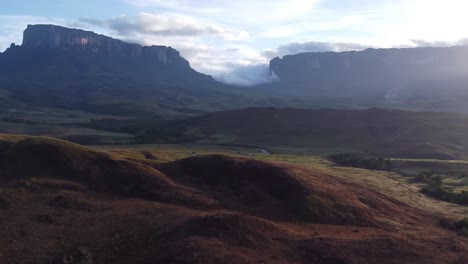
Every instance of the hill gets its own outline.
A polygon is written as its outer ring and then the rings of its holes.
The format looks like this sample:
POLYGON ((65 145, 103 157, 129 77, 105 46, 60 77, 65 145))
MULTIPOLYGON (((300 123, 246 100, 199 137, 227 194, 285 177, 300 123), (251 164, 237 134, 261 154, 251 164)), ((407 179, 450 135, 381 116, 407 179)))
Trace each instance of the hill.
POLYGON ((466 138, 468 131, 468 117, 460 114, 375 109, 359 110, 342 110, 324 109, 320 110, 287 108, 282 109, 274 108, 249 108, 245 109, 211 113, 191 118, 168 125, 155 134, 156 139, 172 137, 174 141, 183 140, 194 143, 256 146, 266 148, 281 148, 314 151, 330 152, 337 151, 364 151, 391 157, 431 158, 450 159, 464 157, 468 154, 468 142, 466 138), (171 128, 177 128, 176 132, 171 128))
POLYGON ((362 51, 340 52, 304 53, 275 58, 270 63, 270 74, 277 78, 278 82, 274 86, 292 93, 307 95, 313 94, 318 97, 325 99, 332 97, 346 99, 350 101, 373 102, 375 107, 388 105, 399 108, 468 113, 465 101, 468 95, 467 89, 468 81, 467 77, 468 69, 467 59, 468 46, 434 48, 429 47, 393 49, 369 49, 362 51))
POLYGON ((9 263, 252 263, 465 263, 468 251, 467 240, 437 226, 437 217, 402 203, 390 197, 357 184, 312 168, 220 155, 193 157, 155 165, 142 160, 131 160, 55 139, 12 136, 1 136, 2 147, 0 151, 0 221, 3 225, 0 229, 0 262, 9 263))

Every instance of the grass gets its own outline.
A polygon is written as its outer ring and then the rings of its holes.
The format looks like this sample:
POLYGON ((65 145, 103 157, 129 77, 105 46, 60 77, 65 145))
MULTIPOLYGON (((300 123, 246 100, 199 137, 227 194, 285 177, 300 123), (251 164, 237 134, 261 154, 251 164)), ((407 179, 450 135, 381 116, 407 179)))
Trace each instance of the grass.
POLYGON ((428 171, 435 175, 442 177, 442 181, 444 185, 451 188, 455 192, 468 191, 468 160, 416 160, 392 159, 392 160, 396 167, 397 172, 405 176, 414 177, 419 173, 423 171, 428 171))
MULTIPOLYGON (((468 173, 468 161, 414 160, 393 160, 401 169, 404 173, 388 171, 378 171, 338 166, 322 156, 311 154, 295 154, 293 149, 275 149, 273 154, 263 154, 256 148, 228 146, 197 145, 158 144, 138 145, 128 144, 126 145, 95 145, 90 147, 105 152, 118 159, 129 159, 151 164, 158 164, 173 161, 191 156, 195 153, 199 155, 221 154, 240 157, 244 157, 248 154, 255 155, 248 157, 271 162, 295 164, 311 168, 317 171, 354 182, 380 192, 417 208, 456 219, 461 219, 468 214, 468 207, 441 201, 424 195, 419 191, 424 184, 414 182, 409 174, 436 168, 441 173, 445 171, 444 184, 453 188, 457 191, 468 190, 468 185, 465 177, 459 177, 461 171, 468 173)), ((0 140, 9 141, 15 141, 22 140, 22 136, 0 134, 0 140)))
MULTIPOLYGON (((338 166, 321 156, 312 154, 294 154, 294 150, 290 149, 275 149, 273 154, 262 154, 255 148, 200 145, 184 145, 151 144, 147 145, 125 145, 103 146, 94 146, 94 148, 105 151, 109 151, 116 155, 121 155, 144 160, 141 151, 150 151, 157 156, 161 156, 161 160, 169 161, 191 156, 192 151, 200 155, 221 154, 235 156, 242 156, 247 153, 256 153, 253 158, 278 163, 289 163, 296 164, 311 168, 327 174, 346 179, 363 185, 415 207, 427 211, 443 215, 457 219, 461 219, 468 214, 468 207, 441 201, 427 196, 419 192, 423 184, 413 182, 412 178, 397 172, 385 171, 378 171, 338 166)), ((468 163, 462 160, 458 161, 432 160, 417 160, 418 164, 411 163, 403 165, 416 171, 426 169, 428 165, 434 162, 448 166, 457 166, 468 163)), ((455 177, 449 176, 444 180, 449 184, 458 181, 455 177)), ((468 183, 460 181, 463 185, 458 186, 457 190, 468 189, 468 183)), ((417 162, 413 160, 403 160, 406 162, 417 162)))
POLYGON ((85 141, 79 141, 80 138, 86 139, 90 142, 105 144, 117 144, 134 142, 134 136, 129 134, 121 133, 117 133, 93 129, 90 129, 77 126, 65 126, 46 124, 37 124, 33 125, 27 124, 18 124, 14 123, 0 122, 0 132, 12 134, 20 134, 48 136, 70 140, 82 144, 90 144, 85 141))
POLYGON ((83 111, 41 107, 29 106, 18 106, 20 107, 5 109, 0 112, 0 120, 5 120, 3 119, 15 121, 16 119, 18 123, 50 124, 62 125, 87 122, 94 119, 103 119, 108 118, 125 120, 129 117, 113 116, 103 115, 99 114, 95 114, 83 111))

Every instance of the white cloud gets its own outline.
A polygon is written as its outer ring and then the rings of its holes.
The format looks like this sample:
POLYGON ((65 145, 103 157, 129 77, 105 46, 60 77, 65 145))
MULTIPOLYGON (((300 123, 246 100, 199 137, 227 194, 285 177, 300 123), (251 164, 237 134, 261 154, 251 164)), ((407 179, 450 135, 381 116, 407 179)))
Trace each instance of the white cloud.
POLYGON ((467 9, 468 11, 468 2, 460 0, 446 0, 442 1, 438 0, 413 0, 405 5, 403 16, 402 23, 399 23, 401 27, 402 35, 407 38, 411 38, 431 40, 442 39, 446 41, 455 41, 460 38, 468 36, 468 30, 465 26, 468 22, 467 9))
POLYGON ((281 26, 276 27, 267 29, 262 33, 261 34, 262 37, 267 38, 286 38, 294 35, 298 33, 298 30, 293 27, 281 26))
POLYGON ((243 67, 267 62, 263 56, 256 50, 239 42, 249 40, 249 32, 228 28, 184 15, 169 13, 152 14, 148 13, 140 13, 132 17, 124 16, 103 20, 85 18, 79 19, 79 23, 90 25, 112 30, 116 37, 130 42, 134 42, 146 45, 160 45, 171 46, 180 51, 181 55, 187 59, 195 70, 211 75, 215 78, 224 81, 241 85, 253 84, 252 77, 244 79, 234 76, 236 70, 243 67))
POLYGON ((266 50, 262 53, 265 58, 270 59, 277 57, 282 57, 286 55, 291 55, 308 52, 322 52, 331 51, 335 52, 352 51, 356 50, 358 51, 366 49, 373 46, 356 43, 338 42, 321 42, 311 41, 302 43, 294 42, 279 46, 276 50, 266 50))
POLYGON ((269 64, 254 64, 256 65, 239 66, 228 71, 222 73, 217 76, 216 79, 222 82, 229 84, 243 86, 249 86, 256 85, 264 83, 268 83, 272 81, 272 79, 269 75, 269 64))
POLYGON ((309 12, 315 7, 319 0, 303 0, 273 1, 267 0, 245 1, 233 1, 211 0, 198 1, 182 0, 174 0, 170 1, 158 0, 123 0, 127 3, 138 7, 162 9, 180 13, 212 15, 212 18, 216 17, 216 20, 225 22, 228 21, 232 24, 258 23, 260 21, 266 22, 273 21, 278 22, 296 18, 309 12))
POLYGON ((234 45, 228 48, 222 49, 218 49, 204 45, 200 46, 196 46, 185 42, 185 45, 180 45, 178 48, 182 55, 190 61, 193 68, 198 71, 208 73, 218 80, 226 83, 244 86, 252 85, 269 81, 268 70, 268 61, 258 52, 247 47, 239 46, 234 45))
POLYGON ((169 13, 164 13, 154 14, 142 12, 134 16, 124 16, 103 20, 88 18, 83 18, 79 19, 79 22, 85 23, 96 26, 109 28, 117 32, 118 35, 123 36, 130 36, 138 34, 154 35, 170 37, 175 37, 179 36, 186 37, 192 37, 211 36, 220 37, 226 40, 239 40, 250 37, 247 31, 240 31, 216 25, 208 25, 191 17, 179 14, 169 13))

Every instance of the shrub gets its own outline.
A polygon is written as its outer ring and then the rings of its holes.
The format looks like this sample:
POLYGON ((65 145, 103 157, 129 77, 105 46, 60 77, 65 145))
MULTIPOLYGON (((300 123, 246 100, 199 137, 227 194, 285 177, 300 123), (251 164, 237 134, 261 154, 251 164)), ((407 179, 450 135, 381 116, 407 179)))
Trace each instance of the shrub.
POLYGON ((414 181, 424 183, 429 183, 431 179, 433 176, 433 172, 431 171, 421 171, 416 177, 415 175, 414 181))
POLYGON ((443 186, 442 179, 440 176, 432 176, 429 181, 428 184, 421 189, 421 192, 432 197, 449 202, 465 205, 468 205, 468 191, 463 191, 460 193, 456 193, 452 190, 443 186))
POLYGON ((442 218, 444 219, 441 219, 440 224, 442 227, 458 232, 461 235, 468 236, 468 218, 465 218, 459 221, 454 221, 446 218, 442 218))
POLYGON ((330 160, 339 165, 351 167, 363 168, 367 169, 376 170, 388 170, 391 166, 391 161, 382 157, 378 157, 363 153, 337 153, 329 156, 330 160))

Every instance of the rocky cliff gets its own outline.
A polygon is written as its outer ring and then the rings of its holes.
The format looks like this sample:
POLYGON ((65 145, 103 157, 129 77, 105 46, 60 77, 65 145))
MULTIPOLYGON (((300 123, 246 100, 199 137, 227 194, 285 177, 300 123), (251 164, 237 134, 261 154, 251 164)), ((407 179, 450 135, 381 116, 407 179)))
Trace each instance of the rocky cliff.
POLYGON ((277 85, 284 89, 300 91, 317 96, 339 97, 345 100, 354 100, 372 102, 376 105, 400 105, 406 108, 414 108, 435 111, 468 112, 465 99, 468 95, 468 46, 455 46, 455 47, 388 49, 368 49, 363 51, 310 53, 297 54, 273 59, 270 64, 270 74, 278 80, 277 85))
MULTIPOLYGON (((372 73, 377 74, 384 78, 387 77, 400 77, 409 78, 409 80, 432 78, 430 79, 439 78, 445 76, 464 74, 468 72, 468 46, 458 46, 454 47, 426 48, 384 49, 369 49, 362 51, 356 51, 337 53, 333 52, 311 53, 305 53, 286 56, 282 59, 278 58, 273 59, 270 64, 270 74, 278 77, 282 81, 291 81, 312 80, 317 78, 321 75, 333 75, 333 78, 344 78, 350 75, 363 74, 368 75, 372 73)), ((362 81, 366 81, 365 77, 362 81)))
POLYGON ((29 25, 24 32, 22 47, 27 48, 38 48, 59 49, 71 52, 83 52, 91 54, 122 57, 129 57, 140 58, 149 61, 172 65, 179 65, 185 67, 190 67, 188 61, 181 57, 178 51, 170 47, 160 46, 143 46, 136 44, 131 44, 92 32, 77 29, 73 29, 52 25, 29 25))

